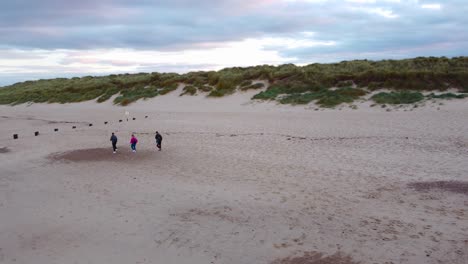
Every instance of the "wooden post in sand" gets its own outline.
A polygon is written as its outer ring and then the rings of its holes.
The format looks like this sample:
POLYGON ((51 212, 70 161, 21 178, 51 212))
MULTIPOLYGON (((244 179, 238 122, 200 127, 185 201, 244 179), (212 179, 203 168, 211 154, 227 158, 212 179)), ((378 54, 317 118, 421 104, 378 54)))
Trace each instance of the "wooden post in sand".
POLYGON ((133 116, 133 120, 136 120, 135 116, 134 118, 133 116))
POLYGON ((72 129, 76 129, 76 126, 72 126, 72 129))
POLYGON ((57 132, 58 130, 58 128, 55 128, 54 131, 57 132))
POLYGON ((119 122, 122 122, 122 120, 119 120, 119 122))
POLYGON ((148 116, 145 116, 145 118, 148 118, 148 116))
POLYGON ((108 124, 107 120, 106 122, 105 120, 104 124, 108 124))
POLYGON ((36 136, 40 135, 39 134, 39 132, 37 131, 33 134, 36 136))
POLYGON ((18 134, 13 134, 13 139, 18 139, 18 134))
POLYGON ((93 126, 92 122, 90 125, 89 123, 89 127, 93 126))

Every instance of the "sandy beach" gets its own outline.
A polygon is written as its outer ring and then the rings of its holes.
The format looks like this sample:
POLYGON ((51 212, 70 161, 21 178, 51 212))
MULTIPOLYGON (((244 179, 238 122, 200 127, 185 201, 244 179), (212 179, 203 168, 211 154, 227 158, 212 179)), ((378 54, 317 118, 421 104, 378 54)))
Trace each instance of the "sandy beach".
POLYGON ((468 257, 468 99, 429 103, 424 106, 386 109, 362 103, 357 110, 344 107, 316 111, 314 106, 299 107, 250 102, 253 91, 217 99, 189 96, 179 97, 177 92, 124 107, 88 102, 73 104, 37 104, 0 107, 0 264, 23 263, 46 264, 82 263, 247 264, 337 263, 350 264, 428 263, 467 264, 468 257), (162 152, 157 151, 154 140, 156 129, 164 136, 162 152), (109 137, 113 131, 118 137, 118 153, 113 155, 109 137), (129 143, 132 132, 138 137, 137 153, 131 153, 129 143), (125 111, 129 112, 130 121, 126 121, 125 111), (18 134, 20 139, 14 140, 12 134, 18 134))

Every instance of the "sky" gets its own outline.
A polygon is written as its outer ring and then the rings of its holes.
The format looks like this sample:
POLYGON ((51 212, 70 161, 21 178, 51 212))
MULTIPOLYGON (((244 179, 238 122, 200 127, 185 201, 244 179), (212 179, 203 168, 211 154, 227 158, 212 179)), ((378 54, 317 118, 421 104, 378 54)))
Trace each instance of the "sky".
POLYGON ((162 0, 158 1, 144 0, 1 0, 0 5, 0 87, 20 81, 62 77, 144 72, 183 72, 203 70, 218 70, 226 67, 292 63, 299 65, 334 62, 358 59, 374 60, 411 58, 421 56, 442 56, 451 57, 468 55, 468 0, 462 0, 249 0, 162 0))

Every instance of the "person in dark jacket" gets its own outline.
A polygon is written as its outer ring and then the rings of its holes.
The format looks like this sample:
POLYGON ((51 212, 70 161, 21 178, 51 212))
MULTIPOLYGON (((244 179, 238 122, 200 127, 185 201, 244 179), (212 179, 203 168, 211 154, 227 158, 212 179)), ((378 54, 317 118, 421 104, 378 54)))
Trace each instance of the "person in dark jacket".
POLYGON ((162 138, 161 133, 160 135, 158 131, 156 131, 155 140, 156 140, 156 144, 160 152, 162 147, 161 145, 162 143, 162 138))
POLYGON ((110 139, 111 143, 112 141, 113 153, 116 153, 117 149, 117 146, 116 145, 118 140, 114 133, 112 133, 112 135, 110 139))

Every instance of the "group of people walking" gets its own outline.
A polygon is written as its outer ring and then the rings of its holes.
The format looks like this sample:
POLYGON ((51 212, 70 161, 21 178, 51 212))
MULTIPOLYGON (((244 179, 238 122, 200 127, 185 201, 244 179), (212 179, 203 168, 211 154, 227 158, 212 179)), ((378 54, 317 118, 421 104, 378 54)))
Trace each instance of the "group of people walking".
MULTIPOLYGON (((156 145, 159 151, 163 150, 162 149, 162 135, 157 131, 156 130, 155 137, 156 145)), ((113 132, 110 138, 112 145, 114 155, 116 153, 118 148, 117 147, 118 138, 117 137, 113 132)), ((138 140, 134 134, 131 135, 130 143, 131 149, 133 153, 136 153, 136 146, 138 142, 138 140)))

